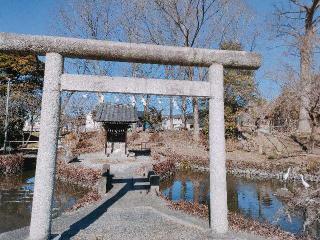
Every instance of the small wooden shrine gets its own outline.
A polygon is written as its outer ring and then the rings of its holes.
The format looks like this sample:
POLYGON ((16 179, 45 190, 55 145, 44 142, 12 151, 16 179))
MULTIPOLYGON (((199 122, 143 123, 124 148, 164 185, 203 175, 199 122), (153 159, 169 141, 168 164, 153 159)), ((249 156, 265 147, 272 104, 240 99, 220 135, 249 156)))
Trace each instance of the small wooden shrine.
POLYGON ((123 155, 123 154, 127 155, 127 131, 130 127, 132 123, 136 123, 138 120, 137 112, 135 108, 131 105, 111 104, 106 104, 102 103, 97 107, 95 115, 95 122, 101 122, 105 130, 106 135, 105 136, 105 154, 109 155, 116 153, 123 155))

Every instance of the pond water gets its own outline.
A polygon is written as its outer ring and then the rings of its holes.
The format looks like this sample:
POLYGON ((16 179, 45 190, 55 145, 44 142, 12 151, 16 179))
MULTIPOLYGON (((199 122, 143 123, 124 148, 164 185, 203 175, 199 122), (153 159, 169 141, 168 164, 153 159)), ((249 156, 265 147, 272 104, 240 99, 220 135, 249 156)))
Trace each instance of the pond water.
MULTIPOLYGON (((238 212, 248 217, 262 222, 266 222, 275 225, 284 230, 297 235, 302 235, 307 233, 317 239, 320 239, 320 224, 315 224, 304 231, 305 214, 303 210, 287 213, 289 212, 283 211, 286 203, 275 195, 276 191, 284 187, 284 183, 276 180, 264 180, 259 181, 228 175, 227 177, 228 207, 229 211, 238 212)), ((161 182, 160 189, 165 196, 174 201, 181 201, 181 200, 200 203, 208 205, 209 199, 209 174, 207 173, 186 171, 178 171, 174 176, 161 182)), ((291 183, 286 186, 289 189, 297 186, 291 183)))
MULTIPOLYGON (((34 182, 34 170, 29 170, 20 175, 10 176, 0 176, 0 233, 13 230, 19 228, 30 225, 30 223, 34 182)), ((89 191, 86 189, 69 184, 63 183, 58 181, 55 188, 53 208, 53 217, 57 217, 64 211, 71 207, 82 197, 89 191)))

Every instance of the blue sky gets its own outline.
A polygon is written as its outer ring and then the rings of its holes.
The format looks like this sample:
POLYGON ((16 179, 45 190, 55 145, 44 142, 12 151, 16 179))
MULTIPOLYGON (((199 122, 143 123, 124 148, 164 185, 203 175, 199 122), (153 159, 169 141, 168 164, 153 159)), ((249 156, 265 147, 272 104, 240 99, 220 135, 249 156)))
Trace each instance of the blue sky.
MULTIPOLYGON (((12 32, 30 34, 43 34, 52 35, 52 27, 54 16, 55 5, 59 1, 49 0, 0 0, 0 32, 12 32)), ((271 71, 279 70, 279 66, 282 62, 287 61, 283 54, 284 48, 274 48, 275 42, 268 40, 269 36, 266 34, 268 27, 266 20, 271 16, 274 4, 280 2, 277 0, 245 0, 255 14, 256 16, 256 20, 261 28, 262 34, 258 40, 257 43, 256 51, 262 54, 263 58, 263 66, 257 71, 256 76, 260 91, 265 98, 271 99, 279 93, 278 85, 272 80, 268 79, 267 74, 271 71)), ((284 3, 288 0, 280 0, 284 3)))
POLYGON ((279 84, 274 80, 279 80, 280 76, 282 69, 283 64, 289 64, 292 66, 298 67, 300 59, 286 56, 286 47, 281 47, 282 43, 277 39, 272 39, 270 32, 271 27, 270 23, 273 17, 274 7, 278 3, 285 5, 288 3, 288 0, 266 0, 262 1, 256 0, 245 0, 250 7, 253 11, 255 15, 255 20, 260 28, 261 35, 257 41, 257 46, 255 50, 263 56, 263 62, 261 68, 257 71, 256 76, 257 81, 262 95, 268 99, 272 99, 278 95, 280 91, 279 84), (273 78, 272 80, 269 73, 273 73, 273 78))

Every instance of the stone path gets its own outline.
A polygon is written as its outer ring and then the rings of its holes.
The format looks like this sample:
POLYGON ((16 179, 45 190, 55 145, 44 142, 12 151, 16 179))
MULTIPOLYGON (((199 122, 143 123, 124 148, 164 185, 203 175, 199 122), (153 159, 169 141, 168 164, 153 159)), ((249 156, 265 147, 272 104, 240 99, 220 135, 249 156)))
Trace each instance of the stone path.
POLYGON ((129 176, 140 175, 151 170, 152 170, 152 163, 153 165, 152 159, 148 156, 126 157, 128 158, 107 157, 104 153, 104 151, 100 151, 98 152, 81 154, 79 157, 79 162, 74 164, 79 164, 86 167, 97 169, 101 169, 103 164, 110 164, 110 172, 116 176, 122 176, 124 177, 129 176))
MULTIPOLYGON (((148 182, 146 178, 138 175, 134 175, 131 170, 126 173, 122 172, 113 179, 113 187, 98 203, 85 207, 73 212, 65 213, 53 220, 52 229, 52 239, 59 240, 71 239, 102 240, 108 239, 117 240, 168 239, 172 240, 179 239, 194 239, 198 240, 211 239, 262 239, 256 236, 230 232, 224 236, 212 235, 209 230, 208 221, 188 215, 180 211, 176 211, 169 208, 166 201, 158 196, 154 189, 150 191, 148 182)), ((0 234, 0 239, 17 239, 15 240, 24 239, 28 236, 28 227, 14 231, 0 234)), ((131 167, 136 168, 136 163, 131 167)))
MULTIPOLYGON (((261 239, 259 237, 245 234, 233 233, 231 232, 223 236, 211 235, 206 221, 183 213, 179 211, 175 211, 168 208, 167 203, 153 192, 149 192, 145 189, 149 186, 141 179, 115 179, 114 188, 98 203, 71 213, 65 213, 57 219, 54 219, 52 229, 53 239, 57 240, 72 239, 100 240, 104 239, 121 240, 162 239, 195 239, 199 240, 206 239, 261 239)), ((17 231, 10 232, 0 235, 0 239, 25 239, 28 233, 28 227, 17 231)))

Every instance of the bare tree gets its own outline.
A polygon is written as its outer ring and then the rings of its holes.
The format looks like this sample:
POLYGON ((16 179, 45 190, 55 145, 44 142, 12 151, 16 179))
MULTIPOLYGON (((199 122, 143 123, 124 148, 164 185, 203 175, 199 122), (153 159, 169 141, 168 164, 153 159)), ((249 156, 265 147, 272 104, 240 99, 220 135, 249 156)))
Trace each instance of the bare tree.
MULTIPOLYGON (((117 40, 123 40, 131 42, 139 42, 190 47, 206 47, 204 48, 218 47, 220 43, 226 40, 231 40, 240 42, 246 32, 244 29, 249 23, 251 16, 246 6, 242 0, 167 0, 163 1, 157 0, 134 0, 130 1, 102 0, 92 0, 88 1, 80 0, 67 0, 60 8, 58 12, 58 19, 60 20, 58 32, 65 35, 86 38, 117 40)), ((78 60, 72 64, 79 72, 104 75, 108 73, 112 66, 102 62, 78 60)), ((173 78, 186 79, 193 81, 198 80, 197 69, 193 67, 186 67, 172 66, 170 74, 173 78)), ((160 67, 148 67, 137 64, 130 64, 128 75, 143 77, 157 72, 158 75, 164 69, 160 67), (155 71, 149 69, 156 68, 155 71)), ((194 139, 199 140, 199 108, 198 98, 193 98, 192 100, 194 123, 194 139)), ((189 99, 182 97, 181 102, 182 117, 186 128, 186 122, 187 104, 189 99)), ((150 98, 146 95, 146 99, 150 98)))
MULTIPOLYGON (((132 23, 133 18, 139 26, 135 28, 136 40, 140 42, 144 42, 156 44, 172 45, 188 47, 214 47, 218 46, 220 42, 227 39, 240 40, 240 35, 246 31, 240 30, 240 22, 245 22, 250 18, 245 4, 240 0, 235 1, 215 0, 192 0, 188 1, 182 0, 135 0, 131 1, 124 1, 125 8, 127 12, 125 15, 128 23, 132 23)), ((174 67, 176 77, 185 78, 189 80, 199 80, 196 75, 195 67, 174 67)), ((194 125, 194 139, 199 140, 199 115, 198 98, 192 98, 194 125)), ((181 103, 182 118, 186 128, 186 117, 187 105, 186 98, 182 96, 181 103)))
MULTIPOLYGON (((119 16, 119 11, 113 11, 120 7, 116 0, 92 0, 88 1, 84 0, 66 0, 57 8, 57 17, 55 20, 54 29, 57 33, 62 35, 80 38, 87 38, 103 40, 112 40, 116 38, 115 34, 118 28, 117 24, 119 16)), ((76 59, 78 60, 68 60, 66 63, 70 71, 75 71, 80 74, 90 74, 105 75, 110 73, 111 63, 99 61, 76 59)), ((102 93, 97 93, 97 99, 101 94, 102 93)))
POLYGON ((307 149, 309 153, 313 153, 315 148, 315 144, 317 143, 317 136, 319 136, 320 132, 320 127, 319 129, 320 123, 320 74, 316 74, 318 75, 313 75, 311 78, 310 89, 312 89, 312 91, 310 91, 309 98, 309 104, 307 109, 306 110, 310 120, 311 129, 311 133, 308 137, 308 145, 307 149))
MULTIPOLYGON (((280 74, 281 81, 280 83, 282 88, 281 93, 271 104, 270 115, 275 125, 282 128, 286 132, 293 136, 296 129, 296 124, 299 120, 299 106, 301 86, 299 75, 299 73, 289 66, 286 66, 283 70, 282 76, 280 74)), ((314 150, 316 142, 316 136, 319 136, 320 132, 320 73, 313 73, 309 85, 312 90, 309 92, 308 99, 309 103, 307 108, 305 110, 308 116, 310 125, 310 134, 300 137, 299 140, 304 150, 305 150, 311 154, 314 150)))
POLYGON ((312 76, 312 66, 316 45, 317 47, 317 36, 319 32, 320 21, 319 0, 312 0, 309 4, 302 0, 288 0, 288 5, 284 7, 284 6, 277 5, 275 14, 277 19, 275 24, 277 32, 277 36, 285 40, 289 44, 290 48, 297 48, 300 59, 300 95, 299 93, 300 105, 299 116, 298 131, 304 133, 311 133, 311 128, 310 117, 308 113, 308 110, 310 106, 310 99, 312 76))

